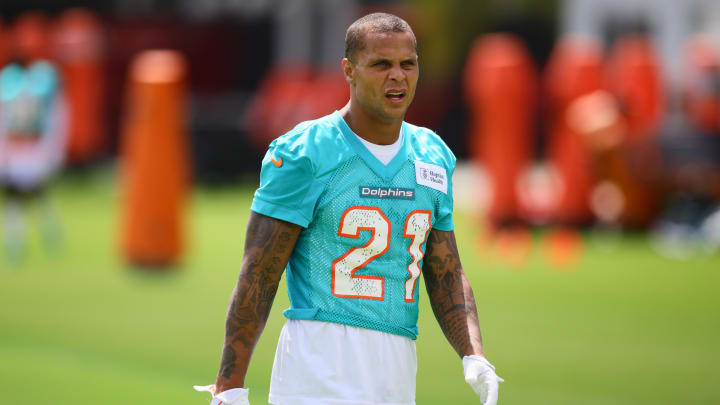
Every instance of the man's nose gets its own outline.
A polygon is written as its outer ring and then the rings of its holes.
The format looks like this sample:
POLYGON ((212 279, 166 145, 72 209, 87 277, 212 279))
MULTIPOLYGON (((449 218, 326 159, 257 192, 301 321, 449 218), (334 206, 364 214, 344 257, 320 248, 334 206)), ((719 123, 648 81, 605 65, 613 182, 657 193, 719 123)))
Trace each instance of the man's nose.
POLYGON ((391 69, 389 75, 389 79, 397 81, 403 81, 405 77, 405 73, 400 65, 394 65, 391 69))

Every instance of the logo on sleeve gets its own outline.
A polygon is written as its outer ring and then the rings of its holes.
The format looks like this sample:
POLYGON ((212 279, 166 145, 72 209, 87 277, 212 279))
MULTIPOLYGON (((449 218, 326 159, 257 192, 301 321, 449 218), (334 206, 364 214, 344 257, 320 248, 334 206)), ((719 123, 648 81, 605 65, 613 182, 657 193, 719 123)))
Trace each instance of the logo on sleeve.
POLYGON ((270 159, 275 166, 278 167, 278 168, 282 166, 283 162, 282 157, 276 160, 272 155, 270 155, 270 159))
POLYGON ((448 184, 447 173, 445 168, 432 164, 419 161, 415 161, 416 178, 417 184, 426 186, 437 190, 447 194, 448 184))

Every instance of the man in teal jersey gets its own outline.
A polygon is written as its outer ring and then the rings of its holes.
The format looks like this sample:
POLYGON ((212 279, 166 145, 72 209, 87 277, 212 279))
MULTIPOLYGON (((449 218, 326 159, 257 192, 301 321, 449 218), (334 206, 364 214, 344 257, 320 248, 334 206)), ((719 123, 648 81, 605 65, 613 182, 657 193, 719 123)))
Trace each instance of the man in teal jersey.
POLYGON ((49 249, 57 249, 61 240, 61 230, 56 211, 48 195, 47 185, 62 166, 65 150, 67 112, 63 100, 60 79, 55 67, 47 60, 35 58, 28 40, 16 26, 15 31, 16 43, 13 50, 13 61, 0 71, 0 189, 4 195, 5 203, 3 220, 5 257, 13 264, 19 264, 25 252, 25 211, 29 202, 39 202, 43 240, 49 249))
POLYGON ((415 36, 407 23, 394 15, 378 13, 362 17, 348 28, 342 69, 350 88, 350 101, 339 111, 316 120, 305 122, 272 142, 263 162, 260 184, 252 204, 242 269, 228 312, 225 342, 220 369, 214 386, 195 387, 213 393, 213 404, 248 404, 244 380, 252 351, 263 329, 283 271, 287 268, 287 280, 291 306, 284 313, 288 319, 279 340, 271 381, 269 402, 280 405, 381 404, 415 404, 416 358, 414 340, 417 334, 418 298, 417 281, 422 270, 434 313, 449 342, 462 359, 466 379, 485 405, 497 403, 498 377, 484 355, 474 297, 459 260, 453 229, 451 180, 456 158, 439 137, 431 131, 402 121, 415 92, 419 71, 415 36))

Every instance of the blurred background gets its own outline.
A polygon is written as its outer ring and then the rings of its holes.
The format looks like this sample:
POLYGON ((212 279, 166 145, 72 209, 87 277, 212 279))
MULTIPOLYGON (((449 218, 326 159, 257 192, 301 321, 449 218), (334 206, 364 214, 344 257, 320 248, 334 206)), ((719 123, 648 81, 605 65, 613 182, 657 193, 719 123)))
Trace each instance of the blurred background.
MULTIPOLYGON (((405 120, 435 130, 459 157, 454 179, 457 234, 465 267, 475 290, 488 353, 503 379, 500 404, 720 404, 715 359, 719 359, 720 211, 720 3, 712 0, 513 0, 480 2, 416 0, 126 0, 122 1, 4 0, 0 6, 0 168, 2 218, 0 268, 0 392, 3 403, 35 401, 56 404, 199 403, 208 400, 189 386, 212 383, 219 363, 225 312, 240 266, 245 225, 261 162, 270 141, 304 120, 318 118, 342 107, 350 96, 340 68, 346 28, 357 18, 372 11, 391 12, 409 21, 418 39, 421 73, 417 93, 405 120)), ((419 340, 418 403, 479 403, 462 378, 462 366, 440 331, 423 296, 419 340)), ((288 299, 283 285, 250 368, 251 403, 266 403, 274 347, 288 299)))

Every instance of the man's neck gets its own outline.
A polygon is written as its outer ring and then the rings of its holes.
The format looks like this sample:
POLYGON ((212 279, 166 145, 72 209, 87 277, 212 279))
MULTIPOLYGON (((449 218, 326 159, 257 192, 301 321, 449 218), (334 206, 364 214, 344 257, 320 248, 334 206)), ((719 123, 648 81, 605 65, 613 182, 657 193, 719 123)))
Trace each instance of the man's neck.
POLYGON ((402 123, 401 119, 388 123, 381 122, 370 117, 358 106, 354 105, 350 100, 339 112, 352 131, 360 137, 374 144, 381 145, 390 145, 397 141, 399 136, 402 123))

